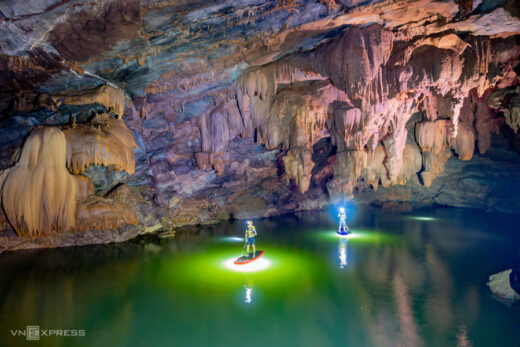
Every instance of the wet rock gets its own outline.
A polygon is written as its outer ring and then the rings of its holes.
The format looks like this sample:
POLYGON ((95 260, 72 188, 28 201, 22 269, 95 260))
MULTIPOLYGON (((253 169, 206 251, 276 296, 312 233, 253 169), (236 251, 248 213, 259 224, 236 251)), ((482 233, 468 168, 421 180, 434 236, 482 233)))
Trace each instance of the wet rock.
MULTIPOLYGON (((487 284, 493 294, 506 301, 512 303, 520 303, 520 294, 512 288, 511 276, 515 279, 517 278, 513 276, 513 270, 509 269, 490 276, 487 284)), ((514 283, 517 285, 517 282, 514 283)))

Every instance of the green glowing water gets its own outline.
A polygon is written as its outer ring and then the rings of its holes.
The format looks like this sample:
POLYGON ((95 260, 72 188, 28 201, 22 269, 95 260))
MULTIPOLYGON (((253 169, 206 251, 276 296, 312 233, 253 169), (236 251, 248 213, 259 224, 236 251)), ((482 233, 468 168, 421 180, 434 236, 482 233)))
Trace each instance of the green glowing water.
POLYGON ((476 211, 453 209, 422 210, 414 213, 401 213, 366 208, 349 212, 352 237, 342 238, 335 234, 334 211, 293 215, 257 221, 257 248, 265 250, 265 255, 245 270, 231 263, 242 251, 243 221, 198 228, 197 232, 181 233, 168 240, 151 237, 120 244, 63 249, 0 254, 0 345, 129 346, 347 346, 383 346, 404 345, 453 346, 467 342, 476 346, 516 345, 520 339, 520 310, 506 306, 492 297, 485 284, 489 275, 510 267, 520 249, 518 216, 492 215, 476 211), (41 336, 39 342, 28 341, 22 336, 12 336, 11 330, 25 330, 28 325, 40 326, 40 330, 79 329, 86 331, 84 337, 41 336))

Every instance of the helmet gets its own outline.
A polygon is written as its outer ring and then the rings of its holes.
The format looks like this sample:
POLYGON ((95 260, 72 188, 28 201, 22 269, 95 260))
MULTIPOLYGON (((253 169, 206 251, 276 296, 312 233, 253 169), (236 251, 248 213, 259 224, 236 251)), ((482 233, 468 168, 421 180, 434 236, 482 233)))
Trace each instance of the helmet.
POLYGON ((253 223, 253 221, 252 220, 248 220, 247 223, 247 224, 252 225, 253 223))
POLYGON ((339 212, 343 212, 341 213, 345 212, 345 210, 342 206, 339 210, 341 211, 339 212))

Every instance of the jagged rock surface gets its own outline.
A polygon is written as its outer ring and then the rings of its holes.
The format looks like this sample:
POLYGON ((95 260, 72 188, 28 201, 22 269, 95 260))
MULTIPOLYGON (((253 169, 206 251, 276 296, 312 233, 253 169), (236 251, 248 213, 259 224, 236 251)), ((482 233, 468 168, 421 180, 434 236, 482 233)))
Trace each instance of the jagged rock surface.
MULTIPOLYGON (((0 93, 0 177, 5 192, 16 185, 4 177, 17 166, 17 153, 25 151, 24 141, 33 128, 42 125, 66 134, 66 166, 58 168, 67 175, 80 175, 74 215, 66 213, 68 220, 81 221, 81 230, 91 234, 105 227, 114 231, 137 227, 121 234, 130 237, 146 230, 238 218, 260 217, 324 206, 347 199, 378 203, 394 200, 425 202, 519 213, 520 209, 512 193, 518 186, 517 152, 520 147, 520 20, 515 2, 489 1, 467 2, 416 0, 352 2, 342 1, 267 1, 260 3, 230 0, 184 2, 147 0, 79 2, 45 1, 8 1, 0 4, 0 80, 3 87, 0 93)), ((0 227, 13 228, 12 216, 26 214, 17 208, 6 216, 0 214, 0 227)), ((71 228, 72 222, 61 228, 36 228, 35 234, 71 228)), ((101 243, 125 237, 100 238, 101 243)), ((2 198, 3 205, 12 206, 9 198, 2 198)))

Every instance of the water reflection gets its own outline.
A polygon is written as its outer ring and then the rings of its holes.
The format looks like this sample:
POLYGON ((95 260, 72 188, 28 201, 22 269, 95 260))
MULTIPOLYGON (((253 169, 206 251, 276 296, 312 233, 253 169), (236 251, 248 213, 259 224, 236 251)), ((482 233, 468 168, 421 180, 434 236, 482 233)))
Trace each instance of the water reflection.
MULTIPOLYGON (((221 266, 225 259, 234 260, 240 253, 240 243, 220 242, 220 237, 234 237, 243 226, 238 222, 192 233, 178 233, 174 239, 156 241, 149 239, 117 245, 7 254, 0 256, 0 341, 8 346, 24 342, 8 336, 8 328, 18 329, 33 324, 51 328, 86 329, 87 336, 79 345, 168 345, 174 340, 178 345, 236 345, 251 340, 274 345, 358 346, 485 345, 498 345, 519 339, 518 312, 504 307, 491 298, 484 283, 488 275, 500 270, 517 255, 518 239, 513 230, 517 221, 503 218, 486 224, 487 215, 442 215, 433 223, 420 222, 376 211, 357 215, 359 230, 352 239, 335 237, 335 221, 325 214, 314 213, 309 215, 274 218, 257 223, 265 256, 258 260, 271 260, 273 265, 263 271, 241 274, 221 266), (327 237, 313 237, 319 231, 325 231, 327 237)), ((76 341, 42 340, 43 345, 68 345, 76 341)))
POLYGON ((339 245, 338 249, 339 253, 339 259, 340 269, 343 269, 347 267, 348 259, 348 238, 339 238, 339 245))
POLYGON ((245 290, 245 295, 244 302, 248 304, 252 302, 252 288, 250 288, 246 286, 244 286, 245 290))

